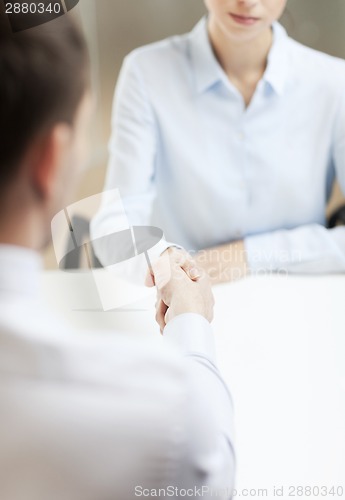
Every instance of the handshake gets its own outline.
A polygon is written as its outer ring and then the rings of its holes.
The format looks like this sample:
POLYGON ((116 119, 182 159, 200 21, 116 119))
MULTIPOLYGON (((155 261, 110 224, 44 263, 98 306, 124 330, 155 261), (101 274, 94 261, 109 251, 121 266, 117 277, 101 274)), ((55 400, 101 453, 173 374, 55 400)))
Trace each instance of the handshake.
POLYGON ((191 256, 183 250, 172 247, 166 250, 152 266, 146 277, 145 284, 150 287, 157 286, 156 318, 162 333, 167 323, 171 321, 176 316, 187 313, 193 313, 201 315, 211 322, 213 318, 214 301, 209 278, 206 272, 197 268, 195 262, 191 256))

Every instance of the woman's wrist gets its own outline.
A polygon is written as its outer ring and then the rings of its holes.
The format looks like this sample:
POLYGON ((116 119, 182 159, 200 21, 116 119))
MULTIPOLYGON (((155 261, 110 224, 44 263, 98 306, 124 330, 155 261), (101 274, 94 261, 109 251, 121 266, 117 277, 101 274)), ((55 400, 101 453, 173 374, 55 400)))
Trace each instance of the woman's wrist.
POLYGON ((210 277, 213 284, 235 281, 245 277, 249 274, 249 269, 246 256, 246 252, 244 242, 242 239, 234 242, 200 251, 195 257, 198 266, 204 270, 210 277))

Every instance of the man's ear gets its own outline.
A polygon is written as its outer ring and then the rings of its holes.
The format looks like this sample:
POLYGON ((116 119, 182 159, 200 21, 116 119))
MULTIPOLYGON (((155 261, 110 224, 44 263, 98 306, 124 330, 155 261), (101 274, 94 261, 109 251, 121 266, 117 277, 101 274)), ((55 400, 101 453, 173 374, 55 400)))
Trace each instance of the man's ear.
POLYGON ((68 159, 68 155, 70 148, 72 137, 72 129, 68 124, 60 123, 54 126, 46 133, 37 139, 32 145, 28 154, 26 164, 29 169, 28 175, 30 176, 32 186, 36 194, 43 200, 51 199, 54 196, 54 192, 58 187, 62 171, 68 159))

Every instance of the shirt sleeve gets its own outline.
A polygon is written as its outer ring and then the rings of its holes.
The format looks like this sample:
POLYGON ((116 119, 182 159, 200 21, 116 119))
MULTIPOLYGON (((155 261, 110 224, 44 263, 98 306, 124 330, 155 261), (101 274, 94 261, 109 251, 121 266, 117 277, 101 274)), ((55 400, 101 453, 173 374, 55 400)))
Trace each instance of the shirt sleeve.
MULTIPOLYGON (((102 265, 106 267, 114 263, 114 250, 113 239, 104 237, 134 226, 145 226, 150 225, 153 204, 156 194, 154 180, 154 167, 156 151, 156 128, 155 119, 147 93, 136 53, 132 53, 126 58, 121 70, 114 98, 112 116, 112 132, 109 144, 109 162, 101 206, 91 222, 90 232, 94 250, 102 265)), ((123 277, 128 280, 141 283, 146 271, 146 262, 144 258, 139 261, 131 262, 128 266, 124 266, 123 277)), ((148 254, 151 261, 159 257, 161 253, 172 245, 163 237, 160 242, 149 249, 148 254)))
MULTIPOLYGON (((345 272, 345 227, 340 226, 330 230, 319 224, 309 224, 290 230, 280 230, 266 234, 248 237, 245 240, 246 255, 250 271, 255 274, 269 271, 287 273, 338 273, 345 272)), ((332 145, 332 160, 337 179, 344 194, 345 192, 345 93, 341 97, 335 122, 332 145)))
POLYGON ((329 230, 319 224, 313 224, 300 227, 293 230, 282 230, 245 238, 245 247, 248 264, 251 274, 258 274, 262 272, 289 273, 303 273, 307 274, 324 273, 337 273, 345 271, 345 229, 340 227, 329 230))
POLYGON ((173 319, 166 327, 164 331, 164 339, 175 346, 186 358, 189 377, 186 390, 188 403, 185 409, 185 431, 186 439, 179 462, 176 483, 179 487, 188 488, 196 488, 203 493, 204 498, 231 498, 234 483, 235 467, 233 417, 233 406, 230 393, 216 365, 215 347, 213 333, 210 325, 206 319, 196 314, 183 314, 173 319))

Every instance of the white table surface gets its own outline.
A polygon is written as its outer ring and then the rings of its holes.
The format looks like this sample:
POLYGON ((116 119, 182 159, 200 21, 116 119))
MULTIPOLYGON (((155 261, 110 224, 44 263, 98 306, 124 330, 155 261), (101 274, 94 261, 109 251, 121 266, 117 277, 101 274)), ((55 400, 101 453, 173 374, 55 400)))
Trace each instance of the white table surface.
MULTIPOLYGON (((237 450, 237 497, 246 496, 253 498, 277 498, 274 488, 284 488, 279 498, 290 499, 298 496, 293 487, 304 486, 344 487, 343 496, 321 495, 316 488, 309 498, 345 498, 345 276, 303 277, 261 276, 214 288, 216 303, 214 326, 219 364, 233 395, 236 410, 237 450)), ((58 272, 46 272, 43 279, 46 298, 54 308, 61 312, 78 328, 95 329, 120 329, 131 334, 138 331, 142 335, 159 334, 154 319, 155 290, 146 290, 140 300, 135 301, 137 289, 132 294, 134 303, 120 310, 103 313, 92 276, 86 273, 70 274, 58 272)), ((307 493, 298 497, 308 498, 307 493)))

